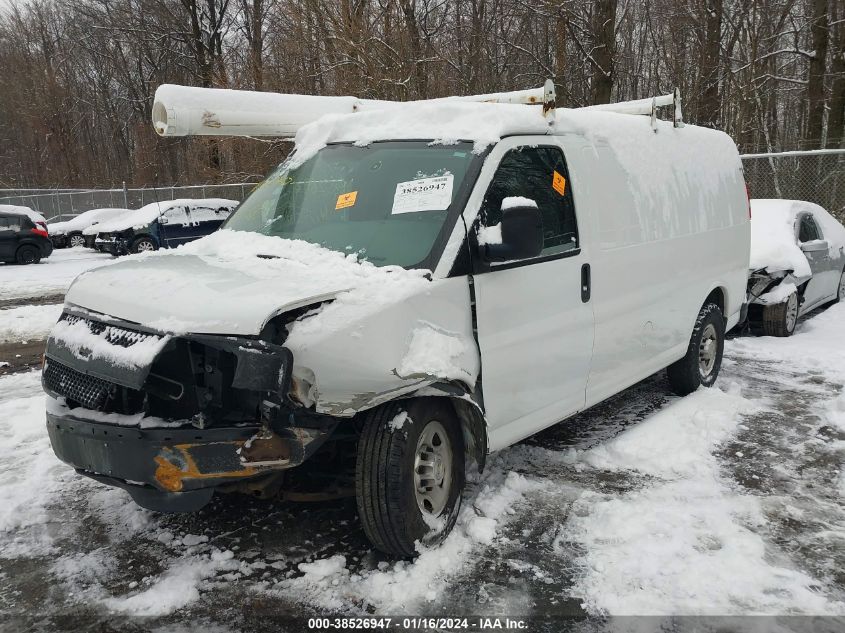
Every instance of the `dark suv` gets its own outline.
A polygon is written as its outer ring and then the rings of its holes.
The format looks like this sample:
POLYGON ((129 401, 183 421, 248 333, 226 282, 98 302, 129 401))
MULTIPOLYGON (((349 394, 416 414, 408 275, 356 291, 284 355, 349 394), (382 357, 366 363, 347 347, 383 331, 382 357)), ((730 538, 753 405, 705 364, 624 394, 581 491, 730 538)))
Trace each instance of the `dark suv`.
POLYGON ((239 203, 235 201, 224 199, 177 199, 169 201, 155 202, 122 215, 114 220, 102 222, 99 227, 94 246, 98 250, 108 252, 115 256, 157 250, 161 248, 173 248, 210 234, 219 228, 239 203))
POLYGON ((53 247, 46 228, 38 225, 26 215, 22 215, 0 212, 0 262, 26 264, 34 264, 47 257, 52 253, 53 247))

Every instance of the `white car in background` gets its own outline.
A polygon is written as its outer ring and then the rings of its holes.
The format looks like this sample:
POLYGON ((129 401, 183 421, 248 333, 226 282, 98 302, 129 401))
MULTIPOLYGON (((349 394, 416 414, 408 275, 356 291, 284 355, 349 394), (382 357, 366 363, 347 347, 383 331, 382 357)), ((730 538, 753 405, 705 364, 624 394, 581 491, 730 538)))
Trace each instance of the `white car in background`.
POLYGON ((755 199, 751 201, 752 215, 752 231, 749 288, 749 322, 761 327, 764 334, 775 336, 790 336, 794 331, 799 317, 824 304, 845 299, 845 228, 823 208, 813 203, 803 201, 772 199, 755 199))
MULTIPOLYGON (((102 222, 115 219, 131 211, 125 208, 100 208, 86 211, 77 216, 65 221, 53 222, 49 223, 49 231, 51 240, 56 248, 77 247, 85 245, 85 236, 83 232, 90 227, 95 227, 102 222)), ((91 242, 93 243, 93 236, 91 242)))

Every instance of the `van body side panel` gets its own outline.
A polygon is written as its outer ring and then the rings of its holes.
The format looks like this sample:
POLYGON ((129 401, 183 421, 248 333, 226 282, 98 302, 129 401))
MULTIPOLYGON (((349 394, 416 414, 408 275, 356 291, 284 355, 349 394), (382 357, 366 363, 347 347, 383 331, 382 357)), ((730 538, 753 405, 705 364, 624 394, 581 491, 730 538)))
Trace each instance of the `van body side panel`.
MULTIPOLYGON (((595 343, 585 401, 589 407, 681 358, 686 351, 695 319, 707 295, 716 288, 722 288, 726 300, 725 315, 735 321, 744 298, 749 247, 749 227, 744 182, 735 148, 727 153, 728 161, 735 159, 736 169, 726 170, 723 165, 708 165, 709 154, 705 151, 698 170, 674 167, 673 156, 642 156, 648 168, 632 169, 618 157, 631 148, 615 148, 613 138, 587 143, 574 137, 566 137, 572 177, 580 183, 579 210, 592 224, 592 298, 596 324, 595 343)), ((691 126, 679 129, 662 126, 656 136, 667 134, 689 136, 688 152, 696 152, 696 140, 703 134, 720 134, 691 126)))
POLYGON ((431 281, 426 289, 397 302, 369 311, 362 309, 357 317, 322 334, 299 335, 295 325, 285 344, 292 352, 294 360, 293 376, 311 385, 310 395, 319 413, 348 417, 436 382, 455 382, 474 389, 480 366, 478 348, 474 340, 468 280, 465 276, 431 281))

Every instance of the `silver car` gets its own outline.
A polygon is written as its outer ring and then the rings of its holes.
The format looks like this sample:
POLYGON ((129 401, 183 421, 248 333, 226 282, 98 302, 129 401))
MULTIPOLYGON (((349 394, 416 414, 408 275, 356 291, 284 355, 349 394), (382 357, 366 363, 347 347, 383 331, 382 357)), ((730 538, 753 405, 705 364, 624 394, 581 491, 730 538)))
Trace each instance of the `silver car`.
POLYGON ((794 331, 799 317, 824 304, 845 299, 845 228, 821 206, 804 201, 751 199, 752 227, 752 240, 749 282, 748 286, 749 322, 761 328, 764 334, 775 336, 790 336, 794 331))

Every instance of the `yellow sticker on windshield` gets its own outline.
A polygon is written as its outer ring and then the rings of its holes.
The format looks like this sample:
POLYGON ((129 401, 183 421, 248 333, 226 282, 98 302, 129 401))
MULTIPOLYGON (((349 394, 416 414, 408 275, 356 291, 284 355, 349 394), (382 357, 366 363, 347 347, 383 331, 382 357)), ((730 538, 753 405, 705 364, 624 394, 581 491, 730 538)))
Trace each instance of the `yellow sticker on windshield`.
POLYGON ((556 191, 562 196, 565 194, 566 180, 563 175, 562 175, 554 169, 553 173, 553 177, 552 188, 556 191))
POLYGON ((357 196, 357 191, 353 191, 351 192, 345 193, 338 196, 335 208, 335 210, 341 210, 355 205, 356 200, 357 196))

